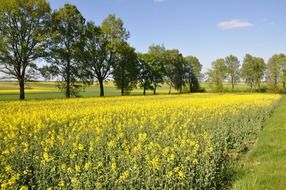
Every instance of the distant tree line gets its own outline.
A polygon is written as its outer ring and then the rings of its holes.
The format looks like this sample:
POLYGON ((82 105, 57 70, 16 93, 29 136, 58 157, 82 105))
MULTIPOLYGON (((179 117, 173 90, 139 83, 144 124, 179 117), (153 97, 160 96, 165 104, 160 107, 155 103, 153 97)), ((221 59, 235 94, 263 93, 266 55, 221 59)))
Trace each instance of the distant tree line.
MULTIPOLYGON (((170 94, 172 87, 182 93, 186 88, 190 92, 196 92, 201 90, 199 83, 202 79, 202 66, 199 60, 193 56, 184 57, 178 49, 167 49, 162 45, 151 45, 147 53, 139 53, 128 43, 129 33, 122 20, 114 15, 108 15, 100 25, 86 20, 76 6, 71 4, 66 4, 61 9, 51 10, 49 3, 45 0, 1 0, 0 9, 0 71, 10 77, 18 80, 20 89, 20 100, 25 99, 25 81, 30 80, 40 75, 47 79, 56 79, 61 82, 60 88, 64 90, 67 98, 78 95, 79 83, 89 85, 98 82, 100 89, 100 96, 104 96, 104 82, 111 78, 123 96, 127 94, 133 89, 140 87, 145 95, 147 90, 152 90, 154 94, 162 84, 168 84, 170 94), (48 64, 41 67, 37 63, 44 61, 48 64)), ((274 55, 266 65, 263 59, 246 54, 242 66, 235 56, 231 55, 223 59, 218 59, 212 63, 212 68, 206 73, 207 79, 217 91, 223 90, 223 84, 227 79, 231 82, 233 91, 237 82, 243 80, 250 86, 251 91, 259 89, 262 80, 267 79, 271 84, 272 90, 277 90, 280 83, 286 90, 286 63, 284 54, 274 55)))
POLYGON ((246 54, 241 65, 237 57, 230 55, 223 59, 223 58, 218 59, 212 62, 212 67, 206 72, 207 80, 212 86, 216 91, 223 91, 224 89, 223 85, 225 81, 229 81, 232 86, 232 91, 234 90, 235 86, 239 81, 243 81, 250 86, 250 92, 257 91, 261 91, 261 83, 266 80, 267 84, 267 87, 274 92, 286 92, 286 54, 275 54, 269 59, 267 63, 262 58, 253 56, 249 54, 246 54))

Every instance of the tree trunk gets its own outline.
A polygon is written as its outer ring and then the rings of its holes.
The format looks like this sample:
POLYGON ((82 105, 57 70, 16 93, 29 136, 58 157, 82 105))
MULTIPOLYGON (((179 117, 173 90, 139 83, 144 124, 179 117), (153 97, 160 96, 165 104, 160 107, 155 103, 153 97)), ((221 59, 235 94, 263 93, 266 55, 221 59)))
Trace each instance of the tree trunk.
POLYGON ((125 78, 125 64, 122 64, 121 67, 121 96, 124 96, 124 87, 125 83, 124 85, 125 80, 124 82, 125 78))
POLYGON ((193 82, 192 84, 192 80, 193 79, 189 78, 189 92, 192 93, 192 86, 193 82))
POLYGON ((171 94, 171 83, 169 86, 169 94, 171 94))
POLYGON ((67 73, 66 83, 67 87, 66 85, 66 98, 70 98, 71 93, 70 86, 70 60, 67 61, 67 66, 66 71, 67 69, 66 73, 67 71, 66 75, 67 73))
POLYGON ((25 98, 25 92, 24 79, 20 79, 19 83, 20 89, 20 95, 19 99, 22 100, 26 99, 25 98))
POLYGON ((182 91, 182 86, 180 86, 179 92, 181 95, 182 91))
POLYGON ((121 90, 121 96, 124 96, 124 87, 122 85, 121 90))
POLYGON ((153 90, 153 94, 155 95, 156 94, 156 90, 157 86, 156 83, 153 90))
POLYGON ((274 88, 276 91, 277 85, 277 78, 275 78, 274 81, 274 88))
POLYGON ((143 94, 145 97, 146 93, 146 84, 144 84, 143 90, 143 94))
POLYGON ((234 79, 232 77, 232 91, 234 91, 234 79))
POLYGON ((104 95, 104 89, 103 80, 101 79, 99 79, 100 91, 100 97, 103 97, 104 95))
POLYGON ((283 87, 286 91, 286 82, 283 82, 283 87))

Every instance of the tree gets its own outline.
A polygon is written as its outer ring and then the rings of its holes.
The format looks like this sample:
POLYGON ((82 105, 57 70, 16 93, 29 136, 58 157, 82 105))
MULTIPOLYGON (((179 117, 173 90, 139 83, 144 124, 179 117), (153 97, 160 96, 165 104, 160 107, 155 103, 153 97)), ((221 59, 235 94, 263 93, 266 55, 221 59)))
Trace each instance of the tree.
POLYGON ((185 81, 185 76, 186 70, 185 65, 186 63, 184 58, 182 54, 178 52, 179 54, 177 56, 177 63, 175 65, 174 74, 175 72, 174 77, 175 75, 173 83, 174 84, 174 88, 180 92, 178 93, 182 93, 182 89, 185 85, 186 84, 185 81))
POLYGON ((104 96, 104 88, 103 83, 110 75, 111 66, 112 62, 112 56, 110 56, 110 51, 108 51, 108 43, 109 43, 101 29, 91 22, 88 22, 86 26, 85 39, 84 46, 84 50, 82 54, 81 60, 83 63, 84 68, 87 72, 86 73, 88 79, 89 77, 91 81, 93 81, 95 77, 99 83, 100 87, 100 97, 104 96))
POLYGON ((152 77, 152 81, 153 93, 155 96, 157 88, 158 87, 165 81, 163 80, 164 74, 164 66, 163 68, 164 62, 164 57, 165 47, 162 45, 151 45, 149 48, 148 54, 150 55, 150 62, 149 64, 151 68, 152 77))
POLYGON ((140 87, 143 88, 143 95, 146 95, 146 90, 151 90, 153 89, 152 84, 152 69, 150 65, 149 64, 151 61, 150 56, 148 53, 144 54, 140 53, 137 53, 139 67, 139 71, 138 80, 140 87))
POLYGON ((208 70, 207 74, 208 76, 208 81, 209 81, 212 83, 210 84, 214 84, 217 91, 222 91, 223 89, 223 84, 224 80, 226 77, 226 67, 224 59, 218 59, 213 62, 212 63, 212 68, 208 70))
POLYGON ((29 77, 33 77, 28 73, 33 73, 33 71, 36 67, 35 61, 39 58, 44 56, 43 52, 46 46, 46 42, 48 31, 48 24, 50 20, 50 14, 51 10, 49 4, 44 0, 19 0, 15 1, 9 0, 1 0, 0 7, 0 71, 18 80, 20 91, 20 100, 25 100, 25 82, 29 77))
POLYGON ((199 82, 201 79, 202 74, 201 73, 202 66, 199 61, 195 56, 189 56, 185 57, 185 59, 186 63, 185 64, 185 75, 187 82, 189 85, 189 91, 192 92, 197 92, 200 88, 199 82))
POLYGON ((183 87, 185 83, 184 79, 185 71, 185 61, 182 55, 179 51, 180 50, 173 49, 175 50, 166 50, 164 53, 164 59, 163 64, 165 80, 169 86, 169 95, 171 92, 171 87, 173 87, 181 93, 182 91, 182 87, 183 87))
POLYGON ((242 76, 245 80, 250 86, 251 90, 252 93, 254 87, 255 89, 260 88, 260 83, 264 76, 264 72, 266 68, 266 67, 265 63, 263 59, 258 57, 254 57, 249 54, 246 54, 242 65, 242 76))
POLYGON ((130 47, 129 44, 125 43, 119 48, 116 56, 117 58, 114 65, 113 66, 113 72, 112 72, 116 87, 117 86, 120 90, 121 88, 121 96, 125 95, 126 91, 131 91, 136 85, 138 77, 139 70, 139 66, 138 62, 137 55, 134 48, 130 47))
MULTIPOLYGON (((126 42, 129 37, 129 33, 126 29, 122 20, 114 15, 109 15, 102 23, 100 28, 101 32, 98 39, 98 48, 96 54, 96 48, 93 57, 96 58, 94 63, 90 63, 94 65, 93 66, 95 72, 95 76, 99 82, 100 86, 100 96, 104 96, 104 90, 103 83, 112 73, 112 68, 117 67, 118 69, 118 62, 119 58, 115 56, 120 55, 119 51, 121 51, 121 48, 125 46, 127 42, 126 42)), ((88 49, 92 49, 91 45, 88 49)))
POLYGON ((234 87, 238 80, 239 80, 240 76, 240 71, 239 73, 240 65, 238 58, 232 55, 225 57, 226 72, 231 82, 232 86, 232 92, 234 89, 234 87))
POLYGON ((77 88, 76 83, 81 77, 82 72, 81 68, 79 64, 79 57, 82 51, 83 46, 84 28, 85 20, 75 5, 65 4, 64 7, 57 10, 52 14, 52 25, 50 33, 50 55, 48 61, 52 62, 51 65, 53 68, 53 75, 62 77, 63 83, 63 88, 66 93, 66 97, 69 98, 73 95, 76 95, 77 88))
MULTIPOLYGON (((269 81, 274 91, 275 90, 276 90, 278 86, 279 81, 281 80, 283 84, 283 65, 285 69, 286 61, 286 56, 283 54, 275 54, 269 59, 266 66, 267 68, 267 78, 269 81)), ((285 84, 284 87, 285 89, 285 84)))
POLYGON ((282 62, 284 63, 281 63, 281 67, 282 71, 281 79, 284 90, 286 90, 286 62, 282 62))

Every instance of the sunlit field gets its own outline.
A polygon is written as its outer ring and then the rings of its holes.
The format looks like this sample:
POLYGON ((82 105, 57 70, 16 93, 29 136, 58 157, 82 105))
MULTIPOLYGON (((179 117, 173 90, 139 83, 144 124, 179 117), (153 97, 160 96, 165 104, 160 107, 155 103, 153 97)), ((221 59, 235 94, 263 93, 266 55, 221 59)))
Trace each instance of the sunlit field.
POLYGON ((143 97, 141 96, 98 98, 93 98, 62 100, 0 101, 0 179, 1 189, 96 189, 220 189, 226 181, 228 169, 227 164, 240 152, 245 149, 260 130, 262 122, 269 116, 271 111, 280 98, 280 95, 260 94, 245 95, 229 94, 225 95, 211 94, 197 94, 193 95, 164 95, 143 97))
MULTIPOLYGON (((50 99, 65 98, 65 93, 57 88, 57 82, 27 82, 25 91, 26 93, 26 99, 50 99)), ((0 100, 15 100, 19 99, 19 86, 17 82, 0 82, 0 100)), ((97 82, 92 85, 88 86, 79 89, 79 97, 94 97, 99 96, 99 86, 97 82)), ((105 91, 105 96, 121 96, 120 90, 115 87, 114 83, 109 81, 104 83, 105 91)), ((234 92, 241 92, 246 93, 250 92, 249 87, 244 83, 237 83, 235 87, 234 92)), ((155 91, 159 94, 169 94, 169 87, 167 84, 163 84, 155 91)), ((202 89, 208 92, 213 92, 214 90, 210 88, 210 84, 203 82, 201 84, 202 89)), ((130 95, 142 95, 144 89, 136 88, 130 92, 130 95)), ((224 83, 224 93, 228 92, 232 92, 230 83, 224 83)), ((179 92, 172 88, 171 91, 172 94, 176 94, 179 92)), ((147 91, 147 95, 153 94, 152 90, 147 91)), ((189 92, 186 87, 183 92, 189 92)))
MULTIPOLYGON (((27 82, 25 91, 26 93, 26 99, 50 99, 65 98, 65 93, 57 87, 58 83, 56 82, 27 82)), ((19 99, 19 86, 17 82, 0 82, 0 100, 15 100, 19 99)), ((78 95, 81 97, 94 97, 99 96, 99 83, 95 83, 89 86, 85 86, 84 88, 80 88, 78 95)), ((120 90, 116 88, 113 82, 104 82, 105 92, 105 96, 120 96, 121 94, 120 90)), ((157 94, 169 94, 169 87, 165 84, 157 89, 157 94)), ((130 95, 143 95, 143 90, 139 88, 131 90, 130 95)), ((175 89, 171 89, 171 93, 179 93, 175 89)), ((153 94, 153 91, 149 90, 151 91, 147 91, 147 94, 153 94)), ((81 85, 83 84, 78 84, 81 85)))

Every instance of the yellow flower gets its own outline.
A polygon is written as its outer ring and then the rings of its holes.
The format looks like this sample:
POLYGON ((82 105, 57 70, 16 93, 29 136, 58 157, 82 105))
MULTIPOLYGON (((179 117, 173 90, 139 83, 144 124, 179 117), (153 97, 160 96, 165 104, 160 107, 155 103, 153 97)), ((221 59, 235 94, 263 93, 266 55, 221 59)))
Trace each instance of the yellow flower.
POLYGON ((185 173, 183 171, 179 170, 178 172, 178 176, 181 178, 184 178, 185 177, 185 173))
POLYGON ((46 151, 43 155, 44 160, 47 162, 51 161, 52 160, 52 156, 51 158, 47 152, 46 151))
POLYGON ((199 163, 197 159, 194 159, 193 162, 194 165, 197 165, 199 163))
POLYGON ((91 166, 91 162, 89 161, 87 162, 86 162, 84 166, 84 170, 87 171, 89 170, 91 166))
POLYGON ((62 169, 60 170, 66 171, 66 164, 62 163, 64 164, 61 164, 60 168, 62 169))
POLYGON ((115 143, 112 139, 109 143, 108 141, 108 148, 111 149, 115 147, 115 143))
POLYGON ((150 162, 149 162, 152 168, 156 170, 160 168, 160 162, 158 157, 153 158, 150 162))
MULTIPOLYGON (((195 175, 194 166, 198 165, 205 175, 214 170, 216 165, 214 158, 221 156, 217 151, 219 146, 224 144, 225 131, 233 132, 233 140, 239 147, 239 142, 246 138, 245 134, 253 134, 260 130, 259 125, 263 118, 267 117, 272 109, 274 104, 281 96, 272 94, 235 95, 231 94, 220 95, 204 93, 188 95, 133 97, 112 97, 105 99, 95 98, 62 100, 28 101, 23 102, 13 101, 0 101, 0 124, 1 128, 0 137, 1 142, 0 155, 0 161, 3 171, 0 175, 0 189, 20 189, 25 190, 29 187, 20 185, 20 176, 31 177, 31 171, 27 168, 19 169, 11 162, 15 156, 28 166, 33 160, 42 164, 38 171, 43 175, 55 175, 60 177, 53 179, 54 189, 65 189, 68 185, 72 189, 89 188, 102 189, 108 184, 120 185, 122 189, 132 188, 132 184, 124 184, 128 182, 140 172, 153 180, 171 182, 175 180, 184 183, 187 177, 195 175), (41 171, 48 169, 50 173, 41 171), (106 178, 106 174, 110 174, 110 178, 106 178), (69 180, 72 184, 66 184, 69 180), (18 170, 22 172, 16 174, 18 170), (53 155, 57 155, 56 159, 53 155)), ((198 176, 202 179, 206 176, 198 176)))
POLYGON ((147 133, 139 133, 139 135, 138 140, 142 142, 146 140, 147 138, 147 133))
POLYGON ((103 162, 99 161, 98 163, 98 167, 102 167, 103 166, 103 162))
POLYGON ((19 189, 22 190, 28 190, 29 189, 28 186, 23 186, 19 189))
POLYGON ((12 167, 9 165, 8 164, 5 168, 5 172, 8 173, 10 173, 12 171, 12 167))
POLYGON ((168 157, 167 161, 168 159, 168 162, 173 162, 175 160, 175 156, 176 155, 172 154, 168 157))
POLYGON ((81 170, 80 166, 76 164, 75 167, 76 172, 79 173, 81 172, 81 170))
POLYGON ((129 176, 129 171, 125 171, 119 178, 120 181, 125 181, 129 176))
POLYGON ((67 170, 69 174, 72 174, 73 172, 72 168, 70 167, 69 166, 67 170))
POLYGON ((84 149, 84 145, 82 144, 78 144, 78 150, 80 150, 80 151, 84 149))
POLYGON ((58 186, 63 188, 64 186, 65 188, 65 183, 62 179, 58 184, 58 186))
POLYGON ((76 177, 72 177, 71 180, 72 185, 77 186, 79 183, 78 179, 76 177))

